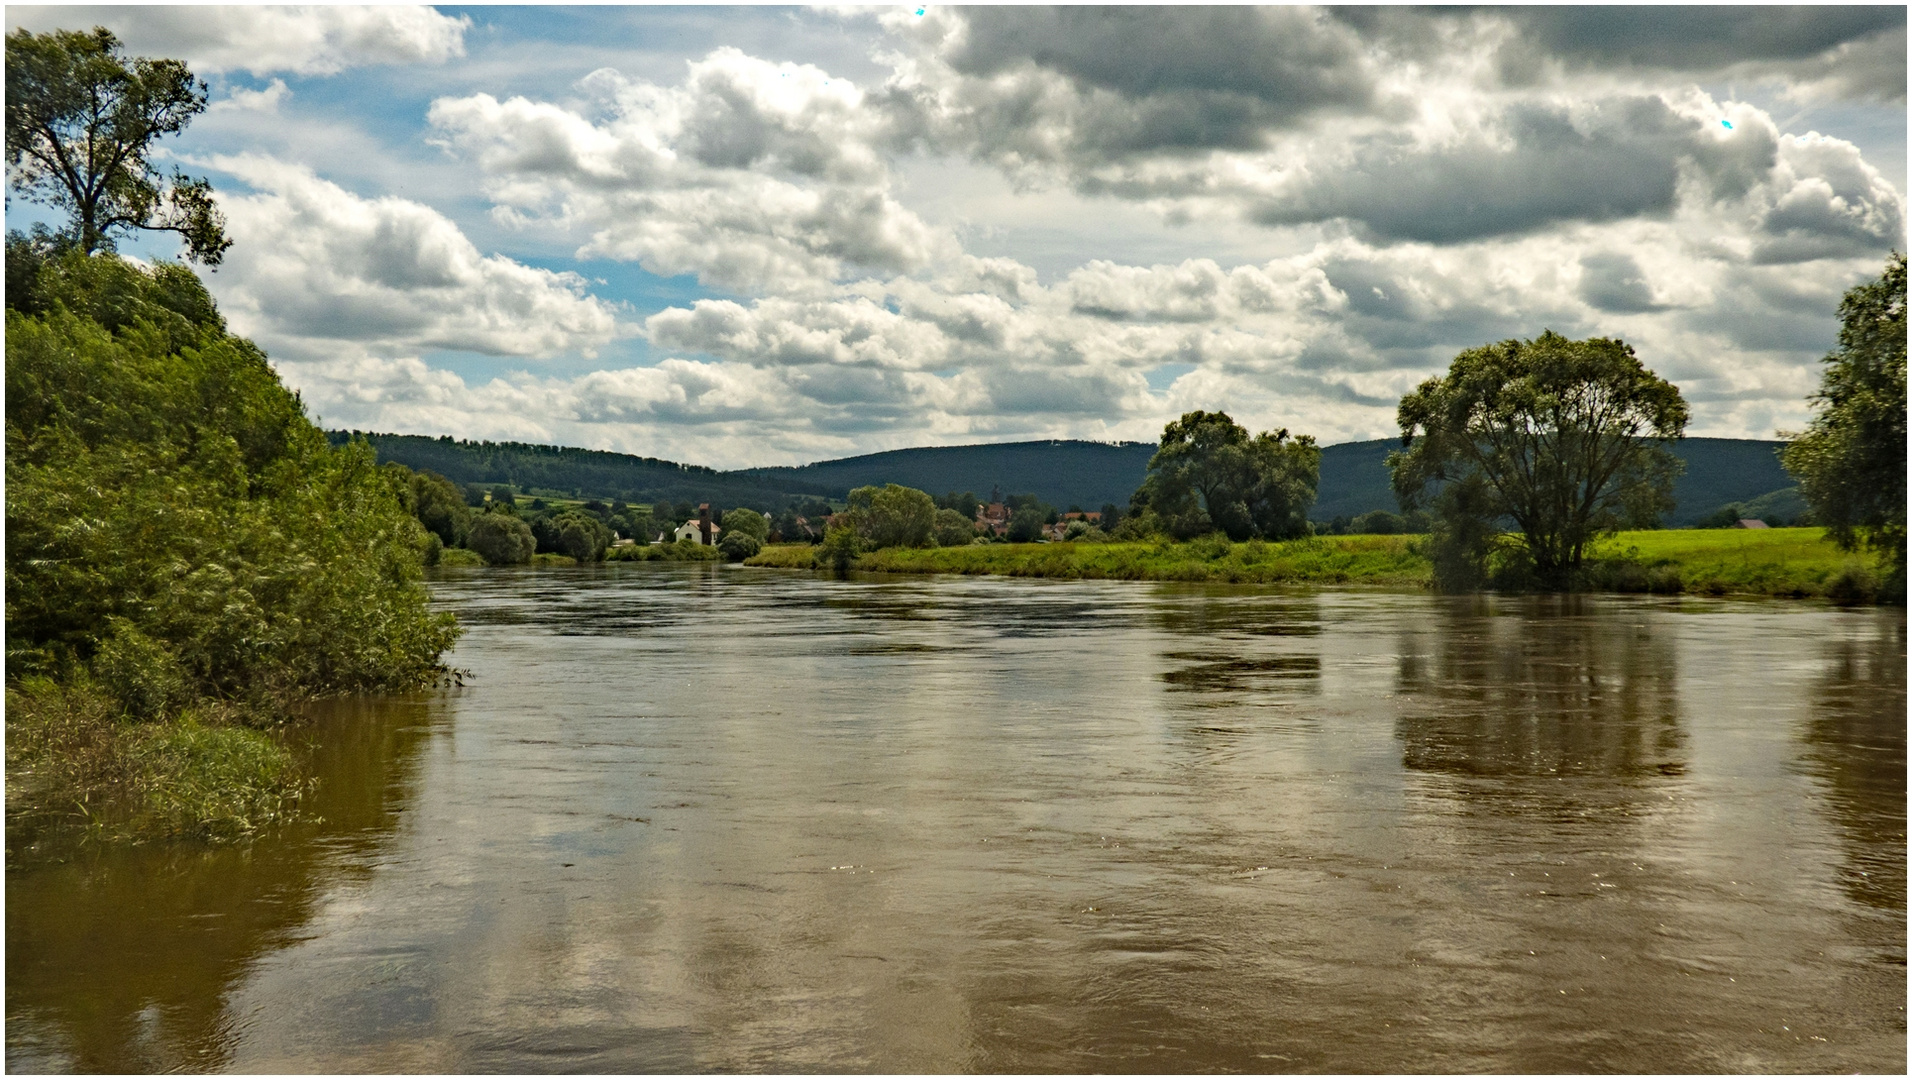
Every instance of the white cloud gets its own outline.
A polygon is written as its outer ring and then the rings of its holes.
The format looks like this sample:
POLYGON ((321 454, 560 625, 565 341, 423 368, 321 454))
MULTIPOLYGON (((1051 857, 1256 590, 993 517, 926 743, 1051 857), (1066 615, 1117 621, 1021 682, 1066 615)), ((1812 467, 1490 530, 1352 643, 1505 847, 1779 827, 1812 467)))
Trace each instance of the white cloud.
POLYGON ((589 104, 565 105, 482 94, 434 101, 429 118, 448 146, 482 168, 500 220, 527 227, 570 229, 589 234, 578 255, 634 261, 660 276, 695 274, 706 283, 750 292, 810 289, 857 271, 908 272, 955 253, 954 241, 903 207, 890 192, 888 168, 876 148, 881 122, 854 85, 809 65, 773 64, 725 47, 690 65, 686 83, 669 89, 602 70, 580 82, 589 104))
POLYGON ((354 343, 370 350, 456 349, 497 355, 541 357, 576 351, 589 355, 619 332, 612 307, 589 295, 582 277, 526 266, 499 255, 483 256, 450 219, 427 206, 400 198, 363 199, 299 166, 259 157, 216 158, 210 163, 255 188, 255 194, 223 194, 220 199, 235 243, 223 266, 209 281, 236 330, 256 338, 272 352, 303 359, 331 354, 339 343, 354 343))
POLYGON ((272 115, 278 113, 281 103, 289 97, 291 92, 282 79, 275 78, 264 89, 254 90, 243 87, 234 87, 226 98, 213 102, 207 111, 212 113, 231 112, 246 112, 272 115))
POLYGON ((464 54, 463 36, 471 20, 444 16, 428 6, 104 6, 8 7, 8 24, 38 31, 103 25, 115 32, 132 54, 183 58, 199 75, 242 70, 258 76, 281 72, 303 75, 331 75, 350 67, 380 64, 439 63, 464 54))

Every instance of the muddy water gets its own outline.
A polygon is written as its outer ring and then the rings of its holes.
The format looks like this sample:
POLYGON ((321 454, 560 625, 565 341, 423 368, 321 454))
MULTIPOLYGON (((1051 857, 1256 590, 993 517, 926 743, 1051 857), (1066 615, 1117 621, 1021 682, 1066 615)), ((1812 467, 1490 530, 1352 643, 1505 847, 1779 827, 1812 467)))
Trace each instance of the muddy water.
POLYGON ((17 849, 7 875, 7 1066, 20 1070, 457 1071, 657 1070, 1096 1071, 1903 1071, 1906 1065, 1905 616, 1782 603, 1607 598, 1446 600, 1425 595, 964 579, 830 580, 733 568, 634 566, 572 572, 447 574, 435 588, 472 629, 455 654, 469 687, 413 700, 338 704, 312 727, 318 821, 244 848, 17 849))

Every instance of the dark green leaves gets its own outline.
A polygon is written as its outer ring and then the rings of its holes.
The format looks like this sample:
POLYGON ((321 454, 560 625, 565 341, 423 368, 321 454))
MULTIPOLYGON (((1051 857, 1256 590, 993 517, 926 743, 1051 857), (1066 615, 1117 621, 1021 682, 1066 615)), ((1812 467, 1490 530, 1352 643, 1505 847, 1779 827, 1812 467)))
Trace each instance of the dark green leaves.
POLYGON ((1236 541, 1257 537, 1279 539, 1308 534, 1306 514, 1315 499, 1319 470, 1319 451, 1310 435, 1292 439, 1285 429, 1252 437, 1225 413, 1195 411, 1167 425, 1138 497, 1177 537, 1188 538, 1219 529, 1236 541))
MULTIPOLYGON (((1592 540, 1622 528, 1651 526, 1672 505, 1671 486, 1680 465, 1663 444, 1682 435, 1689 414, 1677 388, 1646 369, 1624 342, 1600 338, 1574 342, 1549 331, 1530 341, 1509 340, 1460 353, 1445 378, 1430 379, 1401 400, 1398 416, 1407 450, 1389 456, 1395 489, 1405 508, 1433 504, 1436 547, 1446 538, 1478 547, 1494 534, 1491 524, 1509 518, 1521 532, 1526 556, 1543 582, 1557 585, 1579 564, 1592 540)), ((1485 551, 1451 552, 1450 565, 1478 569, 1485 551)), ((1459 574, 1450 587, 1466 588, 1459 574)))
POLYGON ((1862 544, 1880 553, 1888 576, 1902 587, 1906 562, 1906 467, 1907 414, 1906 256, 1897 253, 1879 278, 1850 290, 1842 300, 1839 348, 1826 357, 1821 389, 1813 398, 1820 407, 1809 428, 1783 451, 1783 464, 1800 482, 1801 492, 1836 542, 1849 549, 1862 544))

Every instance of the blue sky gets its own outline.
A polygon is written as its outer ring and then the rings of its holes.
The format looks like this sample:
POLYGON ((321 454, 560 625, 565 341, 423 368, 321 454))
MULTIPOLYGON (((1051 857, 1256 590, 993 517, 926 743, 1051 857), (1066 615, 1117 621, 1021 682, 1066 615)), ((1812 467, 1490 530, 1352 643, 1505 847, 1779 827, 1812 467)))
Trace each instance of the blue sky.
MULTIPOLYGON (((1393 402, 1468 346, 1543 331, 1624 337, 1693 404, 1692 434, 1762 438, 1803 423, 1842 290, 1877 272, 1905 231, 1905 9, 1261 9, 605 7, 11 8, 8 29, 109 26, 134 54, 184 58, 210 83, 212 107, 167 151, 218 189, 235 248, 209 281, 235 329, 256 339, 327 426, 566 443, 729 467, 793 463, 897 447, 1051 437, 1151 439, 1181 411, 1223 408, 1254 428, 1286 427, 1329 443, 1394 434, 1393 402)), ((164 243, 131 239, 121 249, 145 257, 172 255, 164 243)), ((37 209, 14 199, 9 227, 35 221, 37 209)))

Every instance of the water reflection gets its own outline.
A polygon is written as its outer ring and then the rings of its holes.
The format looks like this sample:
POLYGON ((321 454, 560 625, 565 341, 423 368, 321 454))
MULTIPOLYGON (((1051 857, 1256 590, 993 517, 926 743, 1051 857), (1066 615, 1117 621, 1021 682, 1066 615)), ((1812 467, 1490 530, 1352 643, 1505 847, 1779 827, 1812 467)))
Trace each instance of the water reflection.
POLYGON ((367 857, 389 838, 407 798, 417 749, 439 715, 431 702, 326 702, 301 742, 301 754, 323 781, 305 804, 315 819, 266 842, 237 845, 163 844, 102 849, 49 838, 7 870, 7 1063, 9 1071, 142 1072, 215 1070, 229 1065, 234 1031, 226 996, 258 956, 294 941, 325 888, 368 873, 367 857))
POLYGON ((1397 689, 1414 701, 1397 725, 1407 767, 1420 771, 1479 777, 1596 776, 1610 779, 1684 773, 1676 636, 1663 630, 1658 612, 1636 608, 1623 619, 1595 609, 1597 598, 1572 596, 1508 598, 1469 597, 1440 600, 1434 626, 1401 632, 1397 689))
POLYGON ((223 1067, 241 1071, 1896 1071, 1904 1068, 1904 915, 1853 891, 1852 869, 1904 863, 1903 788, 1890 789, 1883 717, 1903 705, 1903 620, 1796 605, 1620 599, 1456 604, 1427 596, 1120 583, 808 577, 723 567, 632 565, 553 573, 442 575, 435 589, 473 628, 456 656, 472 684, 408 727, 414 742, 327 768, 394 772, 357 795, 374 817, 248 856, 302 867, 274 878, 215 861, 171 871, 200 881, 144 924, 152 966, 203 964, 176 989, 103 995, 122 972, 84 945, 141 893, 64 905, 96 879, 63 866, 10 872, 9 935, 66 935, 38 965, 84 964, 67 982, 9 969, 9 1065, 96 1068, 223 1067), (277 912, 264 930, 197 955, 193 916, 262 900, 277 912))
POLYGON ((1807 767, 1827 783, 1827 800, 1847 850, 1840 881, 1856 901, 1897 914, 1901 931, 1906 903, 1907 656, 1904 620, 1885 615, 1871 618, 1862 637, 1825 643, 1825 672, 1816 687, 1805 731, 1807 767))

